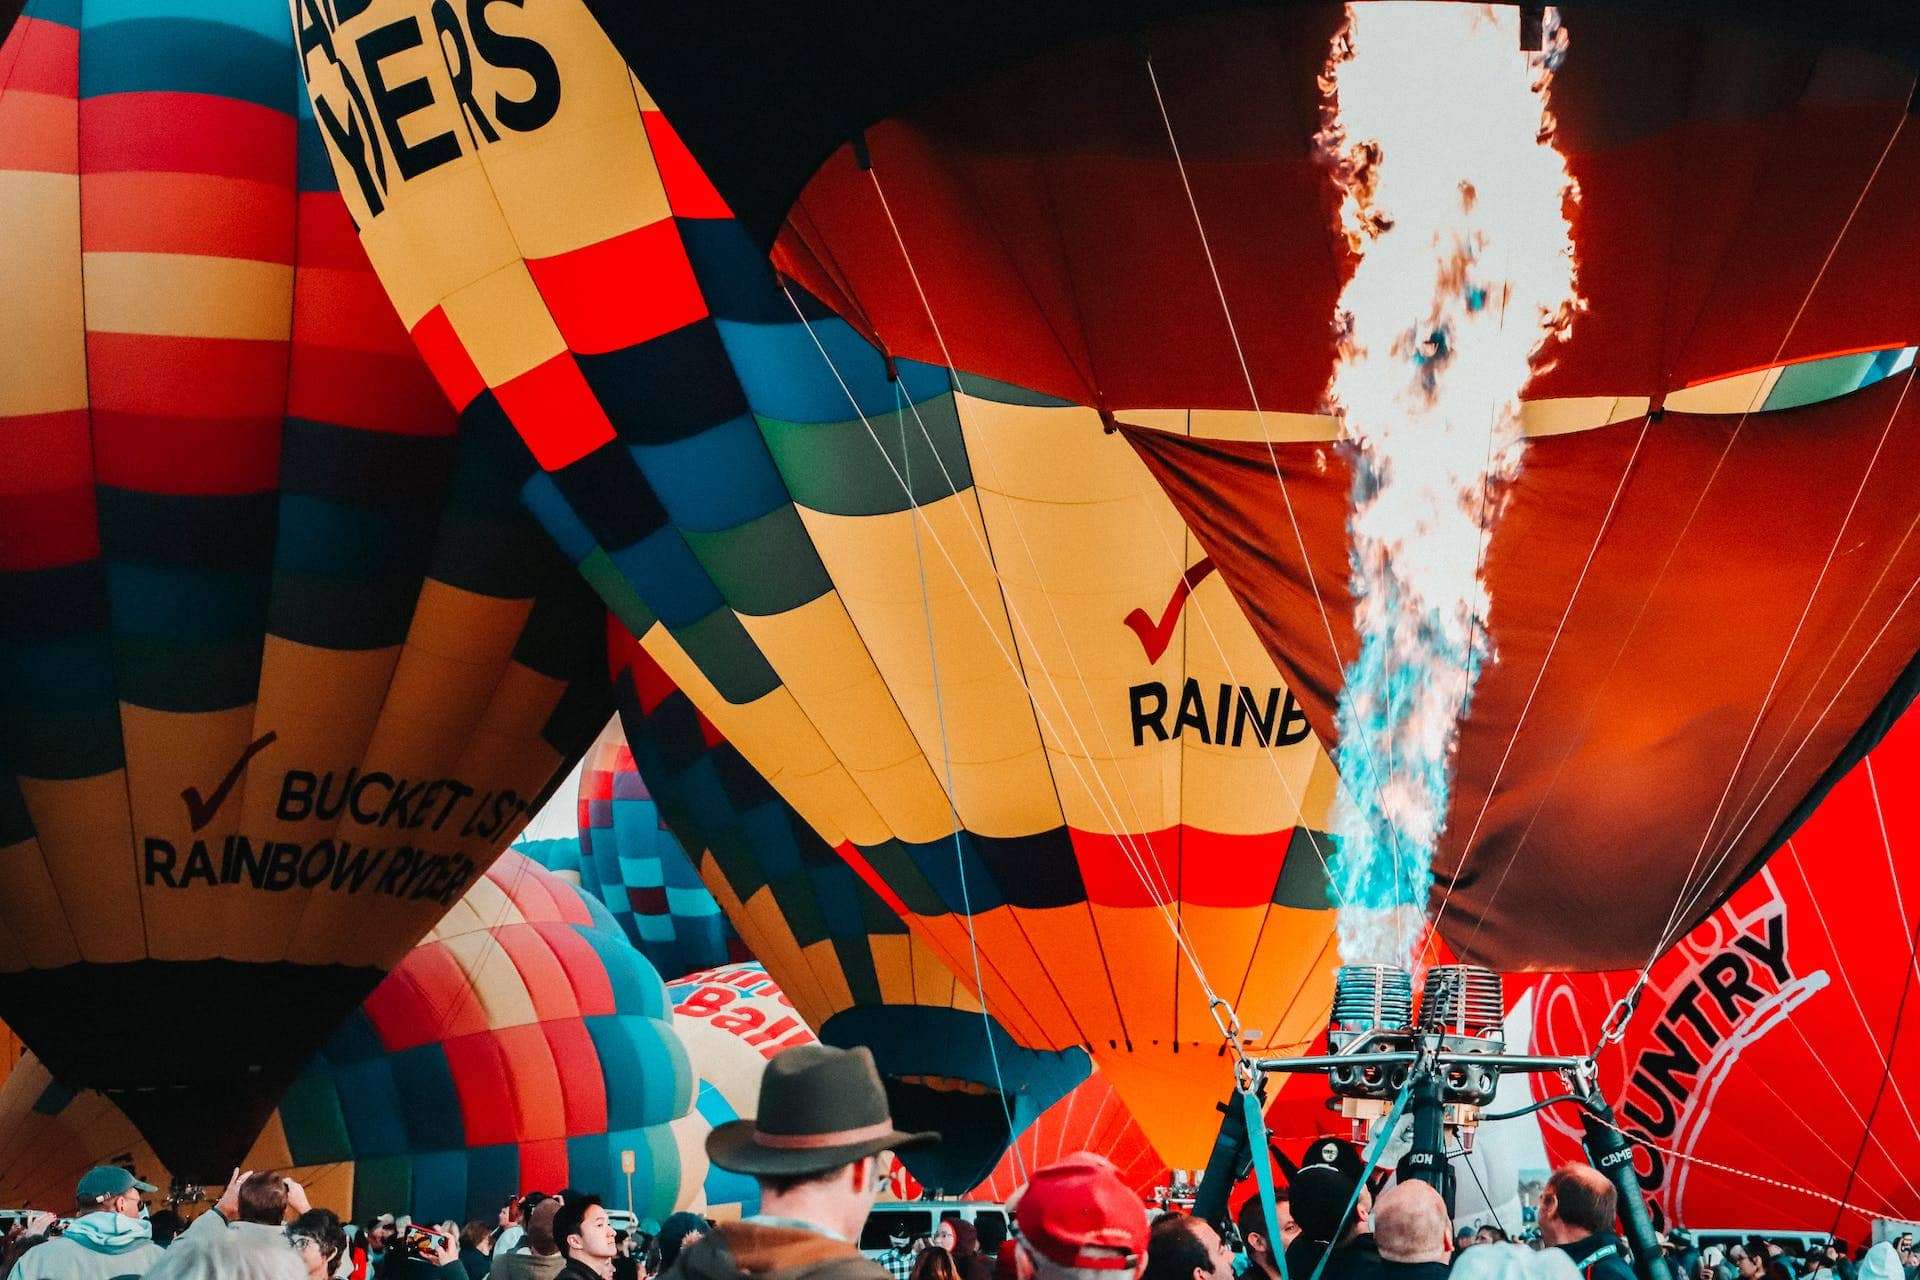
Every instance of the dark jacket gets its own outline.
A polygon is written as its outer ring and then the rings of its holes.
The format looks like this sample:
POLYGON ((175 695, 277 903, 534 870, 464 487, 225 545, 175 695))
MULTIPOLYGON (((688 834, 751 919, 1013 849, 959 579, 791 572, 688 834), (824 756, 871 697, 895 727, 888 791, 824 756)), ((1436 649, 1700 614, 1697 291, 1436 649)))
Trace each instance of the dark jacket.
POLYGON ((554 1280, 602 1280, 601 1276, 596 1272, 592 1270, 582 1261, 575 1259, 569 1258, 554 1280))
POLYGON ((666 1274, 672 1280, 742 1280, 743 1276, 763 1280, 892 1280, 888 1271, 865 1256, 853 1245, 801 1229, 744 1222, 724 1222, 683 1251, 666 1274))
POLYGON ((1311 1280, 1320 1264, 1323 1254, 1327 1255, 1324 1268, 1319 1271, 1319 1280, 1358 1280, 1365 1269, 1380 1263, 1374 1237, 1370 1234, 1362 1235, 1329 1250, 1328 1242, 1309 1239, 1303 1232, 1284 1251, 1289 1280, 1311 1280))
POLYGON ((960 1280, 994 1280, 993 1263, 979 1253, 979 1241, 977 1227, 971 1222, 956 1220, 951 1223, 955 1234, 955 1246, 951 1254, 960 1280))
POLYGON ((1594 1234, 1574 1242, 1558 1246, 1572 1261, 1584 1280, 1637 1280, 1634 1270, 1624 1259, 1617 1239, 1609 1234, 1594 1234))
POLYGON ((1448 1280, 1451 1270, 1449 1264, 1444 1262, 1398 1262, 1384 1259, 1377 1252, 1357 1257, 1348 1273, 1350 1280, 1448 1280))

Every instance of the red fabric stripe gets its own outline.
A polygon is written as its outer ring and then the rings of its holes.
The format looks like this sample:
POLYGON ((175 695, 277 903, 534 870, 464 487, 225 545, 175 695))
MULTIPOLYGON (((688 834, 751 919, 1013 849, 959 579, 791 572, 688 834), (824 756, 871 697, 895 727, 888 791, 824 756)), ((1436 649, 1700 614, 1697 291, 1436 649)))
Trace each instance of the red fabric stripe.
POLYGON ((571 924, 546 923, 538 927, 540 936, 559 959, 562 968, 571 982, 581 1017, 613 1015, 617 1010, 612 984, 598 955, 586 938, 571 924))
MULTIPOLYGON (((535 1141, 528 1141, 519 1143, 521 1186, 527 1188, 551 1187, 560 1188, 569 1185, 569 1166, 566 1140, 562 1137, 535 1141)), ((469 1146, 478 1145, 469 1140, 469 1146)))
POLYGON ((604 769, 590 768, 582 771, 579 796, 582 802, 610 800, 612 795, 612 771, 604 769))
MULTIPOLYGON (((523 1136, 518 1129, 518 1115, 512 1104, 513 1092, 508 1057, 491 1032, 445 1038, 442 1044, 460 1106, 466 1143, 470 1147, 514 1143, 523 1136)), ((525 1176, 526 1156, 523 1150, 522 1169, 525 1176)))
POLYGON ((84 409, 0 418, 0 446, 10 463, 0 470, 0 496, 50 491, 86 485, 92 482, 93 466, 88 416, 84 409))
POLYGON ((363 265, 357 268, 323 267, 303 261, 294 278, 293 335, 297 343, 403 356, 409 364, 420 366, 420 357, 375 274, 363 265))
POLYGON ((140 414, 228 418, 281 418, 286 398, 287 351, 283 341, 88 332, 89 390, 95 409, 140 414))
POLYGON ((491 930, 491 938, 510 960, 532 1004, 537 1020, 578 1017, 578 1009, 563 971, 554 953, 537 927, 530 924, 505 924, 491 930))
POLYGON ((494 389, 497 398, 537 461, 547 471, 559 470, 617 436, 570 352, 562 352, 494 389))
POLYGON ((531 260, 526 264, 571 350, 584 353, 603 353, 637 345, 705 317, 708 312, 674 223, 667 219, 552 258, 531 260))
POLYGON ((1231 835, 1206 831, 1183 824, 1154 832, 1130 835, 1124 840, 1108 833, 1068 829, 1090 903, 1113 907, 1151 907, 1157 905, 1135 864, 1146 863, 1144 872, 1155 890, 1164 894, 1169 887, 1180 902, 1198 906, 1235 908, 1264 906, 1269 903, 1294 829, 1255 835, 1231 835), (1193 875, 1181 876, 1183 864, 1195 868, 1193 875))
POLYGON ((280 263, 293 262, 295 205, 290 192, 279 185, 211 178, 203 174, 137 172, 91 173, 81 178, 82 242, 89 252, 138 252, 203 255, 280 263))
POLYGON ((493 1034, 495 1044, 507 1060, 512 1084, 511 1097, 513 1109, 518 1117, 515 1129, 522 1138, 544 1139, 565 1136, 565 1114, 559 1098, 558 1069, 549 1043, 538 1024, 498 1028, 493 1034))
POLYGON ((486 388, 486 384, 441 308, 435 307, 416 323, 411 333, 415 346, 456 410, 463 410, 486 388))
POLYGON ((366 1001, 366 1011, 387 1052, 395 1052, 434 1041, 484 1032, 488 1023, 485 1009, 473 993, 471 982, 446 943, 435 941, 418 945, 366 1001))
POLYGON ((709 748, 716 747, 725 741, 724 735, 711 723, 703 713, 696 712, 699 725, 703 738, 709 748))
POLYGON ((10 495, 0 506, 0 572, 19 572, 76 564, 99 556, 98 526, 92 485, 87 485, 46 492, 10 495))
POLYGON ((732 213, 662 112, 648 111, 641 115, 672 211, 676 216, 685 218, 732 219, 732 213))
POLYGON ((362 429, 416 436, 450 437, 457 428, 457 417, 413 352, 401 356, 301 345, 294 349, 287 408, 293 416, 362 429))
POLYGON ((563 1107, 565 1131, 568 1136, 604 1135, 609 1121, 605 1076, 589 1029, 579 1020, 544 1022, 541 1027, 560 1076, 560 1097, 563 1107))
POLYGON ((6 87, 6 97, 16 93, 53 95, 75 98, 78 92, 79 33, 76 28, 24 14, 16 21, 10 36, 0 48, 0 84, 6 87))
POLYGON ((337 192, 302 192, 297 196, 299 252, 298 262, 303 266, 314 266, 371 272, 372 269, 344 201, 337 192))
POLYGON ((282 417, 224 418, 191 417, 96 410, 93 416, 99 483, 146 492, 188 495, 263 493, 277 487, 282 427, 282 417))
POLYGON ((296 124, 292 117, 258 105, 210 95, 166 92, 131 92, 83 100, 79 119, 83 173, 126 171, 204 173, 253 179, 293 190, 296 186, 296 124))
POLYGON ((69 174, 78 172, 77 105, 71 97, 0 91, 0 170, 69 174))

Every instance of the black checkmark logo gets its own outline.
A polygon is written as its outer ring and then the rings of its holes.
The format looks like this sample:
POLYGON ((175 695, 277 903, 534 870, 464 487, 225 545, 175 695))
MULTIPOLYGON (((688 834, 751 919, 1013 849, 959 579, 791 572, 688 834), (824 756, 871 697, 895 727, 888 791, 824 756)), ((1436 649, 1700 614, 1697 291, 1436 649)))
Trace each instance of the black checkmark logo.
POLYGON ((224 803, 247 765, 253 757, 277 739, 277 732, 269 731, 248 746, 208 798, 203 801, 197 787, 184 788, 180 794, 186 806, 191 830, 197 832, 209 823, 224 803))

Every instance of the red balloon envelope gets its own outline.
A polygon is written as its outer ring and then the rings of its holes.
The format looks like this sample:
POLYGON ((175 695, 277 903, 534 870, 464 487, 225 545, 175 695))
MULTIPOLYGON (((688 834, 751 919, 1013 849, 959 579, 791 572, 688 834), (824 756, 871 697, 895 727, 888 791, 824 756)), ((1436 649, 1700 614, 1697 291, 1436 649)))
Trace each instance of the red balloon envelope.
MULTIPOLYGON (((1911 854, 1920 838, 1920 713, 1908 713, 1763 869, 1657 963, 1624 1040, 1600 1053, 1601 1083, 1623 1126, 1644 1143, 1638 1159, 1643 1181, 1670 1221, 1697 1229, 1749 1225, 1839 1233, 1853 1241, 1865 1238, 1868 1217, 1920 1218, 1920 1097, 1912 1085, 1920 1065, 1909 1021, 1920 915, 1920 870, 1911 854)), ((1551 1054, 1588 1053, 1610 1008, 1631 987, 1634 972, 1546 977, 1536 987, 1533 1048, 1551 1054)), ((1549 1110, 1543 1126, 1554 1161, 1579 1158, 1577 1115, 1565 1107, 1549 1110)))

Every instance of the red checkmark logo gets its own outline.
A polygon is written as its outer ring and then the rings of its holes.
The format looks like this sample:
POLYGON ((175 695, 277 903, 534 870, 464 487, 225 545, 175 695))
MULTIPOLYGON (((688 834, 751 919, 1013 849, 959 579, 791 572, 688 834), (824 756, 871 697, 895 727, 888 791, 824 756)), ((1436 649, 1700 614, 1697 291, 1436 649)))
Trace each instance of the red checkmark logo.
POLYGON ((1150 663, 1157 662, 1167 649, 1174 629, 1184 605, 1194 588, 1212 572, 1214 567, 1210 558, 1203 558, 1183 574, 1160 618, 1155 622, 1144 609, 1135 608, 1122 621, 1135 632, 1150 663))
POLYGON ((186 807, 191 831, 198 831, 209 823, 224 803, 250 760, 277 739, 276 731, 269 731, 248 746, 208 798, 203 800, 197 787, 184 788, 180 794, 186 807))

